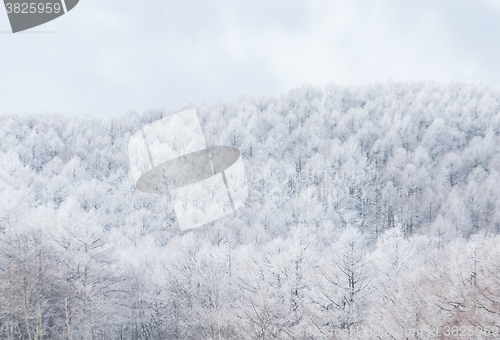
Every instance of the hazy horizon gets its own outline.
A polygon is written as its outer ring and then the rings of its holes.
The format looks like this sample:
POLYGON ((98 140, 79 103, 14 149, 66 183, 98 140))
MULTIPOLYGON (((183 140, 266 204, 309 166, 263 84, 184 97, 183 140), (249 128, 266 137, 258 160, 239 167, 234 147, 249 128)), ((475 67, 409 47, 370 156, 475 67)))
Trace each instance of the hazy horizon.
MULTIPOLYGON (((492 0, 470 1, 425 1, 405 3, 393 0, 376 1, 367 3, 360 1, 337 1, 329 3, 318 1, 237 2, 219 1, 199 2, 151 1, 148 8, 143 2, 82 0, 75 9, 58 19, 23 33, 0 35, 2 50, 0 57, 0 114, 11 113, 55 111, 70 115, 87 112, 98 118, 118 117, 130 110, 140 112, 153 108, 180 109, 185 106, 236 100, 240 94, 280 94, 308 83, 314 86, 323 86, 330 82, 342 85, 418 79, 467 81, 480 82, 493 86, 499 86, 500 68, 496 67, 500 56, 498 32, 500 28, 500 4, 492 0)), ((10 28, 6 12, 0 10, 0 31, 7 34, 10 28)))

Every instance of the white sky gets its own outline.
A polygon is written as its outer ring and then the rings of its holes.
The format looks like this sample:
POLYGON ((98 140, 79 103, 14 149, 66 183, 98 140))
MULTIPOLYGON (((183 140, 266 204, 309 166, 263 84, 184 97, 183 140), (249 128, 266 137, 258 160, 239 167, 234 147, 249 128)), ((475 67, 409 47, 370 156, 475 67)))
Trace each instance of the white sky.
POLYGON ((215 103, 218 99, 235 100, 241 92, 253 94, 280 94, 306 83, 319 86, 329 82, 340 84, 358 84, 393 80, 420 79, 478 81, 495 86, 500 85, 500 0, 339 0, 285 0, 220 1, 164 0, 80 0, 78 6, 61 18, 23 33, 9 34, 10 28, 6 12, 0 9, 0 113, 12 113, 57 111, 72 115, 85 112, 101 118, 123 115, 128 110, 142 111, 149 108, 161 107, 179 109, 190 103, 215 103))

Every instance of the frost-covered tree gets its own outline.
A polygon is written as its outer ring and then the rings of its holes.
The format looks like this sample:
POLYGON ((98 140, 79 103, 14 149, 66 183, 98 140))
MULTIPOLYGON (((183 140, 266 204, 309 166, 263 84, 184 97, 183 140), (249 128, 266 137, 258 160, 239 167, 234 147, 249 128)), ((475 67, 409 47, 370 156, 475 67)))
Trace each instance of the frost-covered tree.
POLYGON ((368 304, 368 296, 371 289, 371 280, 364 252, 366 244, 363 236, 356 228, 349 227, 343 231, 338 240, 326 250, 320 262, 314 279, 315 285, 312 292, 311 303, 324 326, 332 328, 350 330, 362 324, 368 304))
POLYGON ((405 327, 451 326, 462 323, 484 327, 498 326, 498 237, 500 230, 500 114, 500 90, 483 85, 452 82, 411 81, 361 86, 304 86, 280 95, 242 95, 235 101, 185 106, 196 108, 207 145, 232 145, 240 150, 245 167, 249 196, 243 208, 202 228, 180 232, 169 195, 151 195, 137 191, 131 177, 127 149, 129 137, 142 127, 179 110, 152 109, 140 114, 134 111, 104 122, 88 114, 72 117, 56 114, 0 115, 0 330, 2 338, 93 339, 292 338, 314 338, 318 332, 327 337, 326 328, 378 325, 391 332, 382 336, 399 338, 395 332, 405 327))

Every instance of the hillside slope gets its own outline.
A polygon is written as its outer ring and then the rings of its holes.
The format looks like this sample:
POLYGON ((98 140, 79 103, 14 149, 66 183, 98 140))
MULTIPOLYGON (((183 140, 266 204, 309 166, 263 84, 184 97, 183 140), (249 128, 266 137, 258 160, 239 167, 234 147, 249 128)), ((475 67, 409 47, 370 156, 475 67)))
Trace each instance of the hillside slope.
POLYGON ((485 288, 500 284, 498 268, 494 260, 499 251, 500 199, 500 91, 483 85, 423 81, 352 87, 328 85, 323 88, 305 86, 280 96, 241 96, 237 101, 195 106, 208 145, 232 145, 241 151, 247 174, 249 198, 245 207, 202 228, 180 233, 169 195, 144 194, 135 190, 128 163, 127 145, 129 137, 143 126, 177 111, 157 109, 140 114, 133 112, 104 122, 87 115, 68 117, 58 114, 0 115, 0 265, 0 294, 2 338, 39 331, 54 339, 75 334, 100 338, 178 339, 212 337, 266 339, 273 336, 285 338, 291 332, 312 332, 313 327, 343 329, 358 326, 387 329, 396 335, 400 326, 417 328, 461 325, 499 326, 493 315, 499 309, 497 292, 485 288), (377 313, 390 310, 393 316, 376 325, 377 313), (423 307, 414 294, 429 299, 429 307, 423 307), (462 267, 454 274, 443 270, 449 266, 462 267), (436 275, 449 278, 443 286, 436 275), (416 293, 401 288, 414 287, 416 293))

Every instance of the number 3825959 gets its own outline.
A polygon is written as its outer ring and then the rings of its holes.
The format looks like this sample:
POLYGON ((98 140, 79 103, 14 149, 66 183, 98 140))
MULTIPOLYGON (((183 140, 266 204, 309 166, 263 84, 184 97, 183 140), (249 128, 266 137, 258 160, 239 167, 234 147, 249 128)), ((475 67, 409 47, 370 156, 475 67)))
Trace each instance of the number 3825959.
POLYGON ((7 3, 5 4, 8 14, 13 13, 29 13, 33 14, 36 13, 59 13, 61 10, 61 5, 58 3, 7 3))

